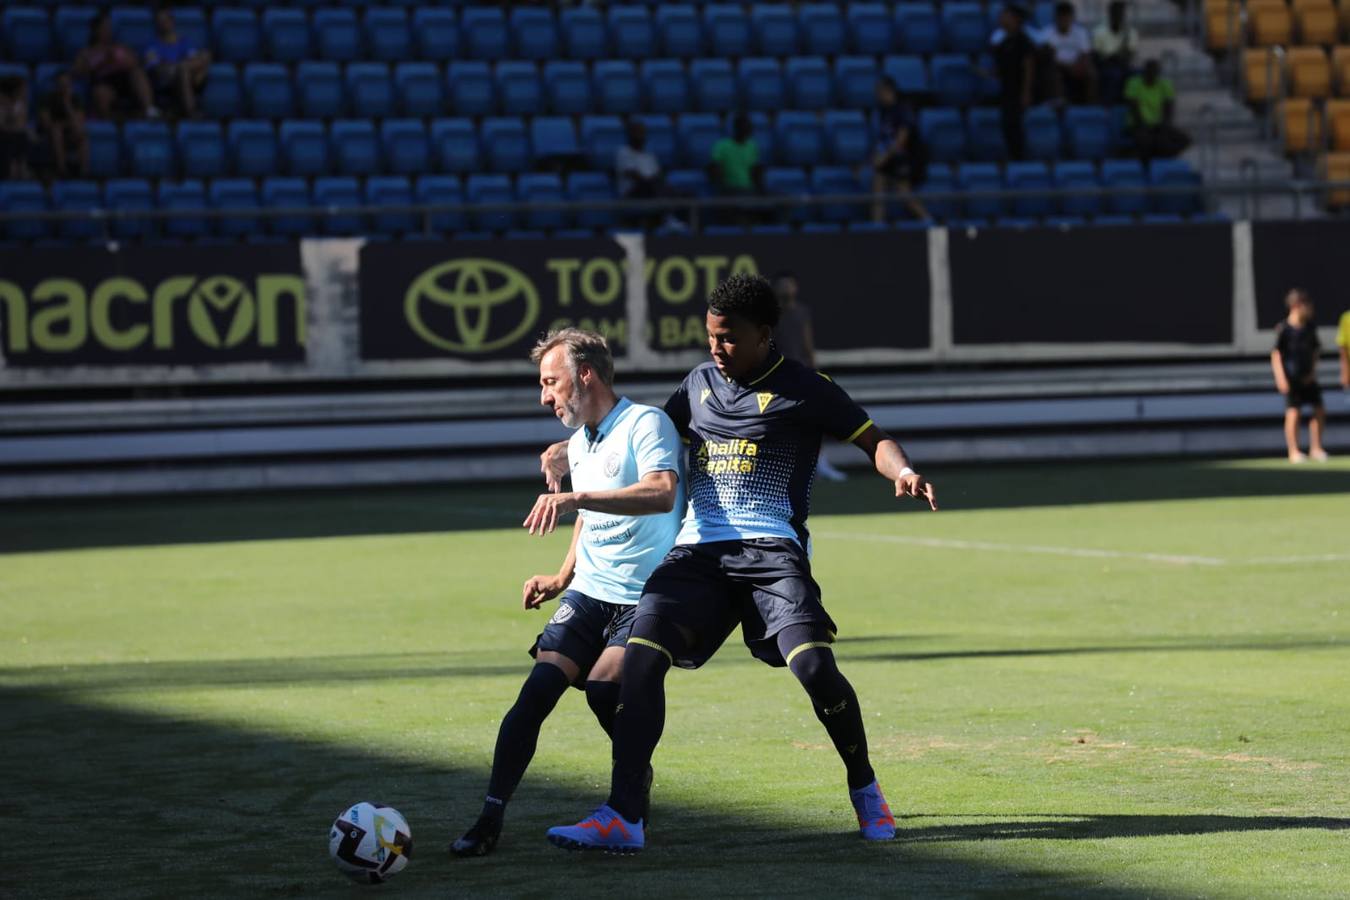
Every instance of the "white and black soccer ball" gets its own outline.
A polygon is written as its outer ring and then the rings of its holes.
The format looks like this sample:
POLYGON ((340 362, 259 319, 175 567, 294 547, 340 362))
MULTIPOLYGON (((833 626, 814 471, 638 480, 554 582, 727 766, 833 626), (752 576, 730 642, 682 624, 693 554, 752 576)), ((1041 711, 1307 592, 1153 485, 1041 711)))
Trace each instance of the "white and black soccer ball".
POLYGON ((407 866, 412 850, 411 831, 404 817, 390 806, 363 801, 353 805, 341 813, 330 829, 330 854, 340 871, 357 882, 373 884, 386 881, 407 866))

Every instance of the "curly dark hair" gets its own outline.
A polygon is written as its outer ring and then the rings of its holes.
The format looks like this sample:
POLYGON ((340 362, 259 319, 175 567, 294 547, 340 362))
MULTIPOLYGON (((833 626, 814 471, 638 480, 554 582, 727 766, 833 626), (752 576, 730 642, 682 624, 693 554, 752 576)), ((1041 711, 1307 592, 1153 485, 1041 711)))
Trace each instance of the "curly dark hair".
POLYGON ((746 273, 738 273, 730 276, 716 286, 708 297, 709 310, 720 316, 738 316, 758 325, 776 326, 779 320, 780 310, 778 301, 768 280, 760 276, 746 273))

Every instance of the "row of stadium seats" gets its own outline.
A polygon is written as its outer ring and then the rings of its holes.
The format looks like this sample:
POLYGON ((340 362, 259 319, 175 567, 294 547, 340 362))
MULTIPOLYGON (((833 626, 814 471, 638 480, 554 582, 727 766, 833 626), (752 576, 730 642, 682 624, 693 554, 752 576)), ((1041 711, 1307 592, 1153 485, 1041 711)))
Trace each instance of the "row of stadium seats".
POLYGON ((1322 151, 1328 147, 1335 152, 1350 152, 1350 98, 1330 100, 1323 104, 1307 98, 1291 98, 1281 102, 1279 112, 1285 152, 1290 155, 1322 151))
MULTIPOLYGON (((615 199, 613 183, 606 173, 582 172, 563 177, 546 172, 519 175, 475 174, 462 179, 452 175, 305 178, 277 176, 255 180, 239 178, 172 180, 110 179, 101 186, 93 181, 59 181, 48 192, 35 182, 0 182, 0 212, 109 210, 115 212, 159 210, 184 212, 184 216, 159 220, 114 217, 109 225, 112 236, 130 238, 156 235, 241 237, 260 230, 295 236, 313 233, 315 224, 302 215, 267 219, 265 226, 248 217, 210 219, 188 214, 203 209, 245 211, 258 208, 348 207, 510 203, 599 202, 615 199)), ((931 211, 940 218, 1074 215, 1194 214, 1200 211, 1198 196, 1191 193, 1158 195, 1130 194, 1103 196, 1092 189, 1154 186, 1198 186, 1199 176, 1182 162, 1156 161, 1147 170, 1136 160, 1106 160, 1099 169, 1085 162, 1035 163, 936 165, 920 195, 928 197, 931 211), (933 195, 946 191, 1048 190, 1055 187, 1090 191, 1075 196, 976 197, 939 199, 933 195)), ((430 214, 430 227, 437 232, 472 230, 610 228, 619 223, 615 210, 533 209, 526 211, 439 212, 430 214)), ((851 170, 840 167, 793 168, 769 168, 764 181, 770 194, 796 197, 861 195, 870 187, 851 170)), ((51 222, 32 219, 10 219, 2 230, 10 240, 86 240, 101 237, 103 224, 93 217, 51 222)), ((413 212, 392 211, 374 214, 365 224, 357 214, 325 216, 321 228, 327 233, 405 233, 423 230, 425 222, 413 212)), ((867 204, 826 201, 814 205, 790 207, 784 218, 797 223, 819 220, 843 223, 868 217, 867 204)), ((709 196, 712 190, 702 169, 670 172, 670 189, 691 197, 709 196)))
MULTIPOLYGON (((419 174, 427 172, 468 173, 477 171, 522 172, 544 165, 608 170, 626 139, 624 122, 617 116, 583 116, 578 124, 568 117, 491 117, 477 123, 467 118, 422 119, 340 119, 327 124, 314 120, 233 120, 224 125, 209 121, 185 121, 174 127, 161 120, 135 120, 120 127, 104 121, 89 122, 90 176, 134 175, 148 177, 211 177, 225 175, 419 174)), ((867 119, 857 110, 835 110, 820 114, 788 110, 771 117, 757 112, 751 118, 763 164, 856 166, 868 161, 875 141, 867 119)), ((1028 158, 1049 161, 1061 158, 1100 159, 1127 149, 1122 115, 1101 107, 1070 107, 1060 116, 1045 106, 1029 109, 1024 117, 1028 158)), ((954 108, 921 109, 917 126, 934 161, 1001 160, 1007 157, 999 110, 980 107, 963 114, 954 108)), ((665 168, 705 166, 715 143, 729 132, 727 118, 713 113, 686 113, 678 115, 647 114, 634 117, 646 126, 648 147, 665 168)))
MULTIPOLYGON (((1350 152, 1325 153, 1319 158, 1317 166, 1319 177, 1328 181, 1350 182, 1350 152)), ((1350 188, 1329 191, 1324 204, 1330 209, 1350 209, 1350 188)))
POLYGON ((1206 30, 1206 45, 1210 50, 1221 51, 1245 44, 1252 46, 1282 46, 1294 43, 1295 37, 1303 44, 1333 45, 1350 36, 1350 0, 1339 0, 1339 8, 1330 0, 1293 0, 1292 4, 1282 0, 1247 0, 1245 6, 1238 0, 1205 0, 1203 13, 1206 30))
POLYGON ((1283 96, 1326 98, 1336 91, 1342 96, 1350 96, 1350 46, 1334 47, 1330 57, 1321 47, 1293 47, 1283 51, 1283 61, 1273 48, 1254 48, 1243 51, 1242 64, 1247 99, 1254 103, 1267 102, 1283 96))
MULTIPOLYGON (((516 7, 508 14, 498 7, 471 7, 458 12, 445 6, 371 7, 362 13, 345 6, 310 10, 268 4, 260 12, 246 6, 219 6, 209 11, 188 5, 174 10, 180 35, 224 61, 274 60, 288 63, 314 57, 335 61, 427 59, 579 59, 713 56, 717 57, 864 54, 983 50, 1002 4, 952 0, 939 8, 923 2, 904 2, 892 7, 876 2, 851 3, 843 11, 838 4, 762 5, 710 4, 701 8, 681 3, 661 4, 653 13, 642 7, 611 6, 604 14, 592 7, 569 8, 556 15, 540 7, 516 7)), ((95 6, 58 6, 50 12, 41 6, 12 5, 0 14, 0 46, 11 59, 30 62, 72 58, 85 43, 95 6)), ((148 6, 115 6, 110 13, 115 39, 139 51, 154 40, 153 10, 148 6)), ((1038 18, 1049 21, 1053 3, 1037 3, 1038 18)))

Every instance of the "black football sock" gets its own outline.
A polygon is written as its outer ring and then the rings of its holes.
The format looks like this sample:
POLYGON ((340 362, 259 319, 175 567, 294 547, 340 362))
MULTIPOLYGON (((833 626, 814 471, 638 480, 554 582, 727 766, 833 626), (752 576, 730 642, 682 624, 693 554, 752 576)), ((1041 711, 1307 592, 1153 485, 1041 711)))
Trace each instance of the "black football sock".
POLYGON ((642 817, 646 797, 645 780, 652 756, 663 732, 665 712, 664 679, 672 664, 672 654, 683 651, 683 640, 677 628, 654 615, 643 615, 635 622, 625 653, 619 709, 621 714, 616 716, 614 734, 614 764, 609 805, 631 823, 642 817))
POLYGON ((585 686, 587 701, 602 729, 612 738, 615 718, 621 695, 621 686, 619 682, 588 680, 585 686))
POLYGON ((824 726, 847 770, 847 781, 850 791, 869 785, 876 778, 870 763, 864 725, 856 694, 847 680, 839 671, 825 635, 812 626, 790 626, 778 634, 778 645, 792 672, 799 679, 809 696, 818 719, 824 726))
POLYGON ((557 666, 547 663, 536 663, 522 687, 515 704, 502 720, 496 744, 491 776, 482 814, 491 817, 502 817, 506 803, 514 792, 534 755, 541 726, 568 688, 570 682, 566 674, 557 666))

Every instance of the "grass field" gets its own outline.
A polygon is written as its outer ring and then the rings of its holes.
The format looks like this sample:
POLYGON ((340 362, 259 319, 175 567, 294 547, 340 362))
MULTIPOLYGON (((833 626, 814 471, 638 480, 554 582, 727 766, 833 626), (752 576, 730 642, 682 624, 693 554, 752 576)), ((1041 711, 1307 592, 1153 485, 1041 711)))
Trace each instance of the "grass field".
POLYGON ((815 570, 842 635, 837 652, 864 705, 876 768, 901 823, 898 841, 864 847, 856 836, 840 766, 795 682, 730 643, 705 670, 671 674, 667 734, 656 756, 655 829, 646 854, 629 859, 564 856, 541 839, 547 825, 573 821, 604 798, 609 752, 580 695, 567 697, 546 726, 537 758, 509 811, 507 836, 491 860, 450 860, 442 848, 475 818, 497 725, 530 664, 524 653, 545 616, 518 610, 521 580, 556 567, 567 538, 528 539, 517 527, 535 490, 526 484, 0 507, 0 684, 6 835, 0 897, 387 896, 702 896, 1059 894, 1125 897, 1350 895, 1350 468, 1236 461, 965 468, 931 472, 945 509, 936 515, 897 505, 873 477, 817 488, 815 570), (327 825, 345 805, 361 798, 391 803, 410 819, 417 851, 407 872, 380 889, 349 886, 326 858, 327 825))

